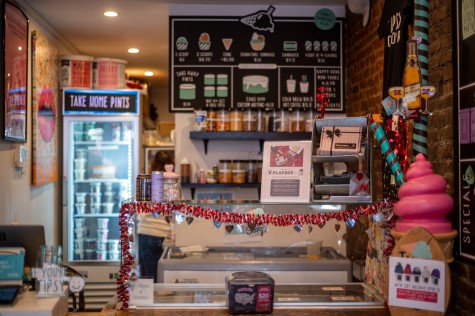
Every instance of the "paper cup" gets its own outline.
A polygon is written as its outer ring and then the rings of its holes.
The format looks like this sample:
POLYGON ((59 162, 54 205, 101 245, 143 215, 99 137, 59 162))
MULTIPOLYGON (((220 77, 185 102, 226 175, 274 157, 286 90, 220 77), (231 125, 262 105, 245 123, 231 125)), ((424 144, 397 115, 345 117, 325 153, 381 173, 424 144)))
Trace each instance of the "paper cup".
POLYGON ((84 180, 85 178, 86 169, 77 169, 75 170, 74 171, 74 176, 76 180, 84 180))
POLYGON ((86 201, 87 193, 81 192, 77 192, 76 194, 75 192, 76 202, 77 203, 86 203, 86 201))
POLYGON ((85 252, 85 259, 88 260, 92 260, 96 259, 96 249, 86 249, 85 252))
POLYGON ((120 260, 120 251, 110 251, 109 250, 108 255, 109 260, 120 260))
POLYGON ((74 252, 74 256, 75 260, 84 260, 84 249, 80 248, 82 249, 75 249, 74 252))
POLYGON ((112 192, 104 192, 103 195, 103 202, 108 203, 113 203, 114 201, 114 193, 112 192))
POLYGON ((97 237, 98 241, 102 240, 102 241, 106 240, 106 242, 108 238, 108 234, 109 230, 107 229, 98 229, 97 232, 97 237))
POLYGON ((104 203, 102 204, 103 208, 103 213, 105 214, 109 214, 113 213, 113 211, 114 203, 104 203))
POLYGON ((76 210, 76 214, 80 215, 84 215, 85 213, 86 207, 86 203, 77 203, 75 204, 76 210))
POLYGON ((98 240, 97 243, 97 250, 101 251, 105 251, 107 250, 107 246, 108 244, 106 240, 98 240))
POLYGON ((109 239, 111 240, 108 240, 107 250, 110 251, 119 251, 120 249, 120 244, 119 240, 113 239, 109 239))
POLYGON ((85 239, 81 238, 82 239, 75 239, 74 242, 74 248, 77 249, 83 250, 84 249, 85 239))
POLYGON ((97 250, 96 255, 97 256, 97 260, 102 260, 100 261, 107 260, 107 254, 108 254, 107 250, 97 250))
POLYGON ((108 226, 109 218, 99 218, 97 219, 98 225, 98 229, 108 229, 108 226))
POLYGON ((85 223, 86 219, 84 218, 75 218, 74 220, 75 224, 75 228, 81 228, 85 227, 85 223))
POLYGON ((91 183, 91 193, 96 194, 101 194, 101 183, 91 183))
POLYGON ((74 165, 75 169, 86 169, 86 164, 87 160, 84 158, 78 158, 74 159, 74 165))
POLYGON ((90 206, 91 214, 99 214, 101 209, 101 204, 91 204, 90 206))
POLYGON ((84 248, 87 249, 96 249, 96 246, 97 242, 95 238, 86 238, 84 242, 84 248))

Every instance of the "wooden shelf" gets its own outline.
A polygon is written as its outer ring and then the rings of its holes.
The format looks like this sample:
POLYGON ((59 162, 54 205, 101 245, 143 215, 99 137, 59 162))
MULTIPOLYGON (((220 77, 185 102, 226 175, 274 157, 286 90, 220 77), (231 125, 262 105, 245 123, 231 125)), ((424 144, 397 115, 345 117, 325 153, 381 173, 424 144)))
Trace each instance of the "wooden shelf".
POLYGON ((262 153, 263 145, 264 141, 269 141, 276 140, 274 141, 297 140, 311 140, 312 132, 202 132, 190 131, 190 139, 203 140, 205 148, 205 154, 207 154, 207 149, 209 140, 255 140, 259 141, 260 145, 260 150, 262 153))

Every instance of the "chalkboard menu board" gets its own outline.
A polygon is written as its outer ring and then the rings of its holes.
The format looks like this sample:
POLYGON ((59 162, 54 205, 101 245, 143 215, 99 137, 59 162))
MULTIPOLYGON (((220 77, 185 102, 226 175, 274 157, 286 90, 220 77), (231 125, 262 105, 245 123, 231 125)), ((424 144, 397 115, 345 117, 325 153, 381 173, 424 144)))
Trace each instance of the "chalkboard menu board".
POLYGON ((456 21, 457 33, 456 58, 454 70, 457 78, 454 91, 457 105, 454 110, 456 142, 455 181, 454 186, 457 192, 459 216, 459 256, 475 260, 475 70, 475 0, 457 0, 456 21))
POLYGON ((175 112, 191 111, 197 108, 214 108, 297 109, 316 108, 319 88, 324 87, 328 93, 329 103, 326 107, 327 112, 340 112, 344 111, 343 98, 344 73, 343 68, 343 21, 337 18, 327 31, 317 27, 314 18, 273 18, 271 9, 251 13, 243 17, 212 17, 170 16, 170 111, 175 112))

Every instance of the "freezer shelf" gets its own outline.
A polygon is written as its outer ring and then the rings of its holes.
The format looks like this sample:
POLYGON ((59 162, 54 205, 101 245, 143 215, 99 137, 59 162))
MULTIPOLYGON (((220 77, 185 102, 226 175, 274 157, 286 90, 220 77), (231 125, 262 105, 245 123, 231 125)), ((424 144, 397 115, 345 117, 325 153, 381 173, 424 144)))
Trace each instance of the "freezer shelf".
MULTIPOLYGON (((343 284, 276 284, 274 295, 274 308, 283 307, 300 306, 313 307, 366 308, 383 308, 385 305, 385 299, 373 289, 364 283, 347 283, 343 284)), ((226 307, 226 292, 223 281, 223 285, 215 284, 188 285, 178 284, 155 284, 154 301, 153 307, 197 307, 201 306, 214 307, 226 307)))

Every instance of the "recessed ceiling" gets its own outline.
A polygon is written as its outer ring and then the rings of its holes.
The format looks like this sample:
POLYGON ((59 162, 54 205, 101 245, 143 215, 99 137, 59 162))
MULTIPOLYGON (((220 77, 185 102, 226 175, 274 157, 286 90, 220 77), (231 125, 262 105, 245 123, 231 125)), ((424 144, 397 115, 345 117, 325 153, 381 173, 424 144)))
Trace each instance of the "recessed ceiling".
MULTIPOLYGON (((95 57, 104 57, 122 59, 128 61, 126 71, 128 76, 142 79, 155 86, 168 87, 168 35, 169 5, 182 4, 259 5, 253 0, 198 1, 163 0, 16 0, 32 20, 50 24, 48 30, 53 32, 64 40, 71 51, 66 53, 73 53, 95 57), (115 11, 119 13, 119 17, 109 18, 102 15, 106 11, 115 11), (133 46, 141 51, 137 54, 131 54, 126 51, 133 46), (154 77, 148 77, 144 75, 144 71, 153 71, 154 77)), ((314 6, 319 5, 344 6, 347 0, 278 0, 272 1, 272 5, 309 5, 314 6)), ((262 4, 266 7, 270 4, 262 4)))

